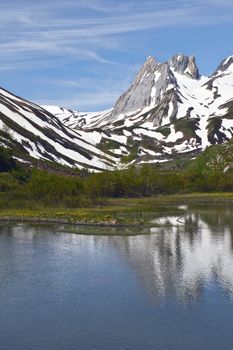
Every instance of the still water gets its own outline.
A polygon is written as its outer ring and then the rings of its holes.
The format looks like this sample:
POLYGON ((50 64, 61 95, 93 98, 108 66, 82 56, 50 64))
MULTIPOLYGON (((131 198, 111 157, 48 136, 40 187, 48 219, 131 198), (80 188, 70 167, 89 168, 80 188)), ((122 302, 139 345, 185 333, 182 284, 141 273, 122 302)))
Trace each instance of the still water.
POLYGON ((184 217, 178 221, 176 216, 169 216, 154 220, 155 227, 148 229, 147 234, 135 236, 78 235, 70 232, 68 227, 13 224, 1 224, 0 229, 0 350, 7 350, 124 350, 164 349, 169 350, 233 349, 233 207, 211 208, 187 208, 184 217))

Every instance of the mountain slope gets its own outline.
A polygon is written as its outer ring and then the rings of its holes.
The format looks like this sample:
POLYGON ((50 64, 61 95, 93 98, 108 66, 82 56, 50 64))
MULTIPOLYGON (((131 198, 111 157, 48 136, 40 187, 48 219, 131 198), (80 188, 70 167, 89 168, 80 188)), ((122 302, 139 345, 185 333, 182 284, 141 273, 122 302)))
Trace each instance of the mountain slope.
POLYGON ((15 156, 22 161, 29 160, 32 158, 41 159, 72 167, 83 168, 83 167, 96 170, 102 170, 111 167, 114 159, 101 151, 94 146, 91 138, 82 131, 75 131, 65 126, 58 118, 41 107, 37 105, 12 94, 4 89, 0 89, 0 144, 13 150, 15 156))
POLYGON ((121 95, 112 109, 107 111, 96 113, 86 113, 72 112, 60 113, 59 118, 68 126, 76 130, 85 130, 90 136, 94 131, 96 139, 96 146, 106 151, 110 151, 124 161, 137 163, 165 161, 186 155, 190 157, 195 156, 211 144, 223 143, 232 138, 233 129, 233 55, 224 60, 210 77, 201 76, 196 64, 195 57, 190 57, 179 54, 164 63, 158 63, 154 58, 149 57, 139 71, 129 89, 121 95))
POLYGON ((0 89, 0 144, 13 150, 15 157, 21 160, 30 162, 32 158, 44 160, 71 167, 84 168, 97 171, 135 164, 162 162, 180 158, 193 158, 210 145, 224 143, 231 139, 233 134, 233 55, 223 60, 215 72, 209 77, 201 76, 198 69, 194 56, 189 57, 179 54, 163 63, 157 62, 153 57, 149 57, 139 71, 128 90, 121 95, 111 109, 101 112, 83 113, 54 106, 40 106, 12 94, 4 89, 0 89))

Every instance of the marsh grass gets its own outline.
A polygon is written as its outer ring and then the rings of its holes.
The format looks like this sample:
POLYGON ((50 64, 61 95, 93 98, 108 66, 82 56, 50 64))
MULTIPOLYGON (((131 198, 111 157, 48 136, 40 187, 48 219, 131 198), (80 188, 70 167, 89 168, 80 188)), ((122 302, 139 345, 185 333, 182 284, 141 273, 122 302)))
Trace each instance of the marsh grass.
POLYGON ((185 195, 167 195, 148 198, 127 198, 109 199, 104 205, 95 207, 75 208, 49 207, 44 207, 39 204, 28 202, 28 207, 21 207, 23 206, 0 209, 0 216, 1 220, 27 220, 47 222, 59 222, 75 224, 106 225, 114 226, 123 225, 149 225, 152 218, 157 218, 166 215, 181 215, 185 212, 181 205, 185 205, 192 206, 196 204, 201 205, 214 205, 222 203, 233 203, 233 193, 218 193, 210 194, 196 193, 185 195))

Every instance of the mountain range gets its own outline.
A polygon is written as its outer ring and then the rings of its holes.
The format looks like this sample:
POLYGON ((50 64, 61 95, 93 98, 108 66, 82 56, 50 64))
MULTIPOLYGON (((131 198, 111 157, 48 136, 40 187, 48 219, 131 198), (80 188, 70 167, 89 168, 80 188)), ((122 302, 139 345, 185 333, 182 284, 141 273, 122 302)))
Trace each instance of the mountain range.
POLYGON ((59 106, 39 106, 0 88, 0 144, 13 150, 14 155, 19 161, 31 163, 33 159, 37 159, 77 168, 87 168, 94 171, 117 168, 134 164, 165 162, 179 158, 193 158, 211 145, 224 143, 231 139, 233 134, 233 56, 224 59, 210 77, 200 75, 194 56, 189 57, 181 54, 177 54, 166 62, 162 63, 157 62, 153 57, 148 57, 137 74, 128 90, 123 93, 117 100, 113 108, 102 112, 93 112, 89 113, 69 110, 59 106))

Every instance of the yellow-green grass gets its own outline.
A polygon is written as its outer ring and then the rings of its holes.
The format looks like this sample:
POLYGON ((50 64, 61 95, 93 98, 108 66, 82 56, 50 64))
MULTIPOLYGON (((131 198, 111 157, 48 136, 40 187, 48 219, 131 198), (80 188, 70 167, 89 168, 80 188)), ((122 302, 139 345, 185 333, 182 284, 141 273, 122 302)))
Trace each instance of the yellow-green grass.
POLYGON ((233 193, 197 193, 193 194, 161 195, 155 197, 139 198, 129 198, 109 199, 105 205, 96 207, 71 209, 67 208, 41 208, 33 210, 12 208, 0 210, 0 220, 40 221, 45 222, 58 222, 78 224, 109 225, 137 225, 148 224, 147 218, 146 214, 152 213, 157 216, 174 213, 178 214, 182 212, 183 209, 179 209, 179 205, 184 204, 190 205, 203 204, 207 204, 209 205, 223 203, 233 203, 233 193))

